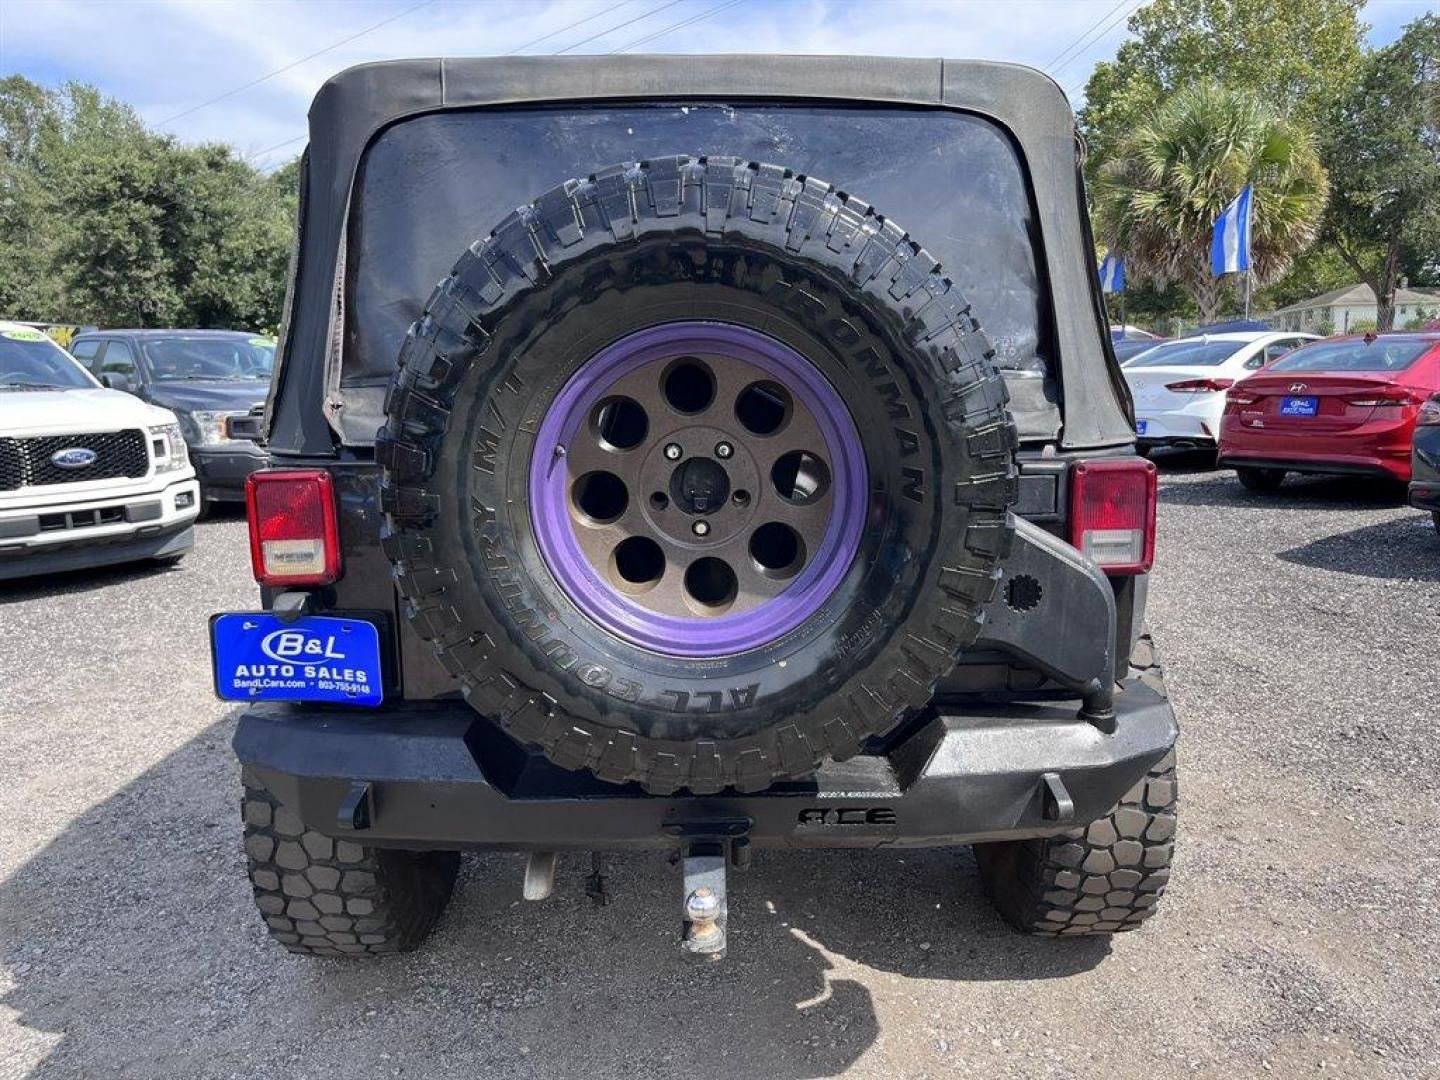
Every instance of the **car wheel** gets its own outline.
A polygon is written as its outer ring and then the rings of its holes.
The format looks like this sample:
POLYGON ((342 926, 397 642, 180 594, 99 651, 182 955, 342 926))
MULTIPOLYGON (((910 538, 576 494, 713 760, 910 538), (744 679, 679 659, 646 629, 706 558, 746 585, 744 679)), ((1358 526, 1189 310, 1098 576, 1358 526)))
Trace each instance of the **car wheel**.
POLYGON ((852 755, 922 705, 980 631, 982 610, 995 593, 1017 491, 1016 434, 992 352, 968 304, 927 253, 898 226, 849 194, 782 168, 729 159, 673 157, 608 168, 545 194, 464 253, 408 335, 377 446, 390 557, 411 620, 478 710, 558 764, 659 793, 758 789, 852 755))
POLYGON ((1440 534, 1440 511, 1432 511, 1432 522, 1437 533, 1440 534))
POLYGON ((1240 484, 1246 489, 1253 492, 1272 492, 1280 486, 1287 472, 1282 469, 1253 467, 1249 466, 1236 466, 1236 473, 1240 484))

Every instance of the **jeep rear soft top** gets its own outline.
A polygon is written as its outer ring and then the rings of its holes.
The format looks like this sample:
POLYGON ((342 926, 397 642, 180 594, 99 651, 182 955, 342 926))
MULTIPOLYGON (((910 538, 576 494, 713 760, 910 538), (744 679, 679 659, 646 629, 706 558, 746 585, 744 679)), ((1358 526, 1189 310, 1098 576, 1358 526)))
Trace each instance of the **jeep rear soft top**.
POLYGON ((985 314, 1022 442, 1056 442, 1066 450, 1116 446, 1133 440, 1127 395, 1110 352, 1092 261, 1073 115, 1061 89, 1047 76, 1022 66, 976 61, 794 56, 625 56, 410 60, 361 65, 326 82, 310 111, 311 140, 305 159, 296 265, 286 309, 279 373, 272 389, 269 441, 275 453, 334 454, 338 445, 371 446, 406 325, 419 315, 431 285, 450 269, 460 229, 472 238, 533 193, 535 159, 514 168, 512 155, 540 153, 554 181, 596 167, 592 144, 606 138, 640 160, 648 153, 707 152, 717 110, 730 119, 725 150, 734 154, 735 117, 760 156, 788 158, 791 145, 804 148, 798 165, 838 184, 854 173, 858 192, 878 205, 908 207, 904 219, 985 314), (948 154, 955 170, 977 161, 929 219, 904 178, 910 157, 948 154), (939 132, 935 124, 896 134, 896 125, 937 111, 984 121, 939 132), (869 144, 885 138, 910 140, 879 164, 869 144), (662 109, 640 132, 619 110, 662 109), (525 112, 525 134, 505 130, 504 118, 525 112), (331 295, 335 303, 294 305, 295 290, 308 297, 331 295), (420 201, 430 210, 431 230, 413 227, 420 201), (960 195, 981 192, 983 205, 965 214, 960 195), (535 111, 555 110, 538 138, 535 111), (864 109, 878 113, 871 128, 857 132, 864 109), (369 285, 374 303, 358 301, 369 285))

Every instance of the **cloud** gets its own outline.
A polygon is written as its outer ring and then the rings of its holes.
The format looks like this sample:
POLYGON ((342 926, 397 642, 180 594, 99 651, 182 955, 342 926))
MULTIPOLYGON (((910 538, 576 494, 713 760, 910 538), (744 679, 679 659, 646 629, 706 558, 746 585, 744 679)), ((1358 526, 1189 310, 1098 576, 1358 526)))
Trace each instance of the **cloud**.
MULTIPOLYGON (((309 100, 325 78, 354 63, 399 57, 503 54, 545 37, 526 51, 544 55, 595 37, 570 55, 616 50, 687 20, 694 20, 640 45, 636 51, 678 53, 755 52, 967 57, 1010 60, 1043 67, 1083 38, 1087 43, 1063 61, 1056 78, 1067 88, 1081 85, 1096 60, 1111 56, 1125 34, 1125 17, 1141 0, 865 0, 600 0, 270 0, 264 3, 211 0, 0 0, 0 74, 15 71, 51 85, 73 79, 88 82, 135 106, 146 121, 189 141, 225 141, 266 164, 276 164, 299 152, 309 100)), ((1370 5, 1380 32, 1429 8, 1421 2, 1370 5)))

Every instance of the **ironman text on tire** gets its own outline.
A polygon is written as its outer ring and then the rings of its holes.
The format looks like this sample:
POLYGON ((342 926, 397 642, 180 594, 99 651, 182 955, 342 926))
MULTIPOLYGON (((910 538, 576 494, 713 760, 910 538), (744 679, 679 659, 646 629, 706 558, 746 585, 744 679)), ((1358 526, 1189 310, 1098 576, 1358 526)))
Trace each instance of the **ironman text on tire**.
POLYGON ((675 157, 615 166, 550 190, 465 251, 407 336, 376 449, 384 474, 385 543, 410 619, 477 710, 560 765, 656 792, 754 790, 852 754, 920 705, 977 635, 1013 531, 1016 433, 991 350, 967 304, 930 256, 891 220, 822 181, 736 159, 675 157))

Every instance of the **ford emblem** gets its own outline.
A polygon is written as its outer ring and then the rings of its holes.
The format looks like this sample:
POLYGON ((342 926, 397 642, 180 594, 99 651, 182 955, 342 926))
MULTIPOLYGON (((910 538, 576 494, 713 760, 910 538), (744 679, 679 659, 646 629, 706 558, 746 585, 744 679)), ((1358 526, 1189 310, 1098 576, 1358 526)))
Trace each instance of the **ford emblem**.
POLYGON ((51 463, 61 469, 74 470, 86 468, 93 465, 99 459, 96 451, 83 447, 68 447, 53 453, 50 457, 51 463))

